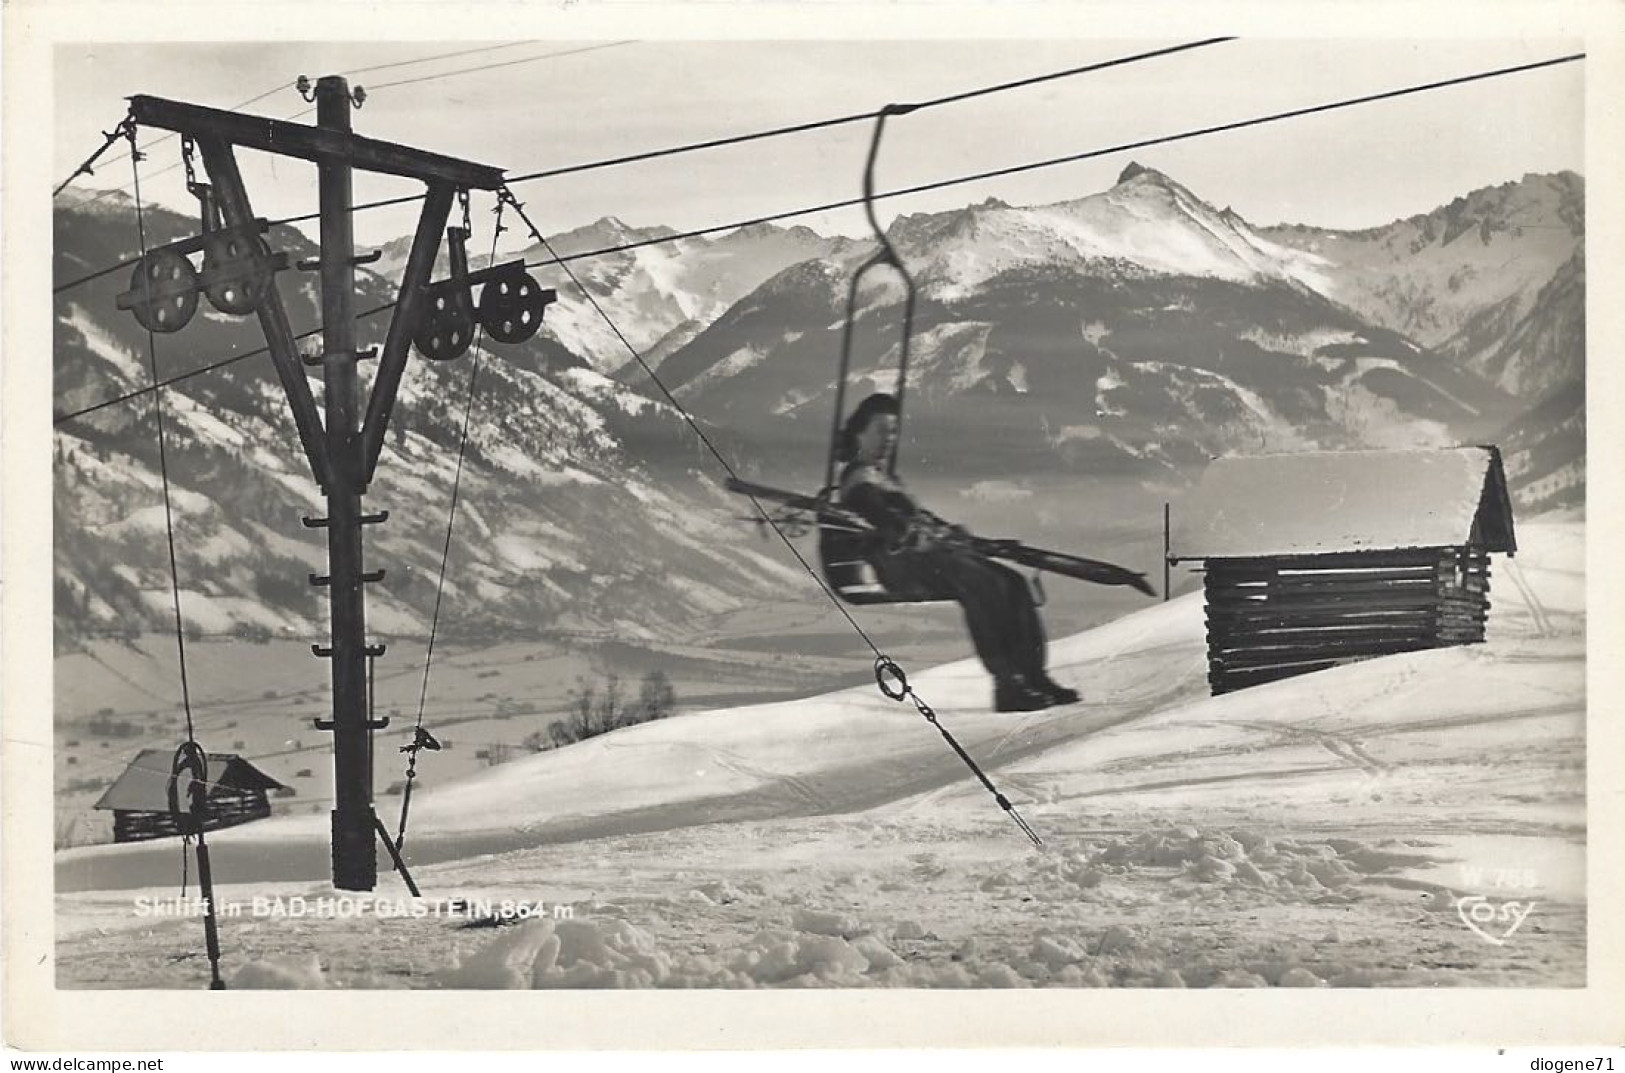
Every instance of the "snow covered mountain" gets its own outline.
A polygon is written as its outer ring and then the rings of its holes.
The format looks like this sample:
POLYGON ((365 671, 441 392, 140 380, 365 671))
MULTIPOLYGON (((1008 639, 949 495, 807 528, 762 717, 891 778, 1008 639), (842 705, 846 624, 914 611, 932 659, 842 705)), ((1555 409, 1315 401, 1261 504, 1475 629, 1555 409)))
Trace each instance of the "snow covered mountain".
MULTIPOLYGON (((839 255, 854 244, 846 238, 825 239, 805 227, 781 228, 771 224, 758 224, 716 237, 687 237, 571 262, 570 268, 629 341, 655 370, 668 355, 760 283, 792 264, 839 255)), ((544 322, 544 332, 601 372, 616 373, 629 384, 646 382, 644 373, 600 315, 560 269, 543 266, 536 275, 558 291, 559 299, 544 322)), ((549 237, 549 244, 561 259, 668 237, 675 233, 667 227, 633 228, 610 216, 588 226, 549 237)), ((552 261, 552 255, 539 243, 523 251, 531 263, 552 261)))
POLYGON ((1485 340, 1471 351, 1469 365, 1522 400, 1537 403, 1583 384, 1585 352, 1585 264, 1583 247, 1577 247, 1575 252, 1537 292, 1527 313, 1506 333, 1485 340))
POLYGON ((1514 504, 1520 513, 1532 515, 1543 511, 1584 509, 1586 488, 1586 394, 1583 382, 1558 391, 1510 423, 1493 441, 1501 446, 1514 504))
MULTIPOLYGON (((613 633, 624 639, 671 634, 696 614, 726 609, 777 590, 785 568, 752 548, 737 548, 727 532, 731 498, 700 472, 705 463, 675 411, 589 369, 556 342, 539 337, 520 347, 493 347, 481 362, 440 628, 456 635, 530 635, 549 630, 613 633)), ((305 582, 307 573, 324 573, 325 545, 298 520, 323 512, 269 360, 260 355, 178 383, 163 393, 186 620, 196 632, 322 637, 326 605, 305 582)), ((159 463, 151 399, 141 397, 58 426, 54 491, 57 623, 65 634, 163 628, 170 620, 159 463)), ((368 505, 392 511, 389 522, 367 530, 368 564, 388 573, 369 593, 369 624, 380 635, 424 633, 435 590, 473 359, 435 363, 412 356, 368 505)), ((121 271, 66 294, 56 305, 55 402, 61 414, 150 384, 145 333, 113 300, 129 283, 121 271)), ((104 202, 94 214, 59 208, 56 247, 59 278, 132 255, 135 240, 128 206, 104 202)), ((257 321, 218 315, 205 303, 184 331, 156 337, 159 372, 166 377, 261 345, 257 321)), ((285 273, 279 281, 296 332, 319 319, 313 276, 285 273)), ((149 208, 149 244, 190 234, 192 221, 149 208)), ((363 310, 392 300, 394 289, 363 275, 357 306, 363 310)), ((317 252, 297 231, 273 233, 272 245, 302 259, 317 252)), ((361 321, 362 345, 379 341, 381 317, 361 321)), ((721 444, 736 446, 725 430, 711 430, 721 444)))
POLYGON ((1385 326, 1408 334, 1503 390, 1517 402, 1517 409, 1489 439, 1502 446, 1516 504, 1526 513, 1583 506, 1585 491, 1585 297, 1584 180, 1565 171, 1554 175, 1527 175, 1522 180, 1476 191, 1436 210, 1369 231, 1342 233, 1297 226, 1264 229, 1273 240, 1327 259, 1325 292, 1385 326))
POLYGON ((1540 292, 1532 309, 1501 343, 1484 351, 1483 370, 1518 391, 1520 397, 1538 400, 1495 438, 1503 447, 1515 502, 1525 511, 1583 507, 1586 488, 1585 292, 1584 259, 1581 247, 1540 292))
POLYGON ((1318 289, 1325 283, 1323 258, 1269 242, 1232 211, 1215 209, 1165 174, 1132 162, 1122 171, 1116 184, 1104 192, 1049 206, 1016 209, 993 198, 959 213, 902 218, 892 236, 901 248, 910 248, 918 259, 908 262, 928 293, 939 298, 960 297, 1015 267, 1056 264, 1083 270, 1103 262, 1131 264, 1154 276, 1198 276, 1235 283, 1296 282, 1318 289))
MULTIPOLYGON (((1521 504, 1574 503, 1584 491, 1584 325, 1583 182, 1576 175, 1532 176, 1369 233, 1252 225, 1157 171, 1131 163, 1108 191, 1027 209, 991 200, 955 211, 898 217, 891 236, 922 290, 912 332, 906 453, 910 473, 1025 496, 1042 476, 1091 495, 1089 519, 1146 515, 1212 454, 1316 448, 1426 446, 1507 437, 1509 471, 1521 504)), ((754 552, 732 555, 719 529, 736 506, 695 474, 710 464, 598 314, 560 271, 533 271, 559 294, 537 338, 485 364, 454 561, 467 565, 453 603, 477 627, 670 630, 683 614, 768 592, 781 575, 754 552), (590 535, 609 525, 625 538, 619 551, 590 535)), ((848 279, 871 245, 763 224, 699 239, 607 219, 550 240, 563 258, 643 242, 652 244, 571 262, 586 288, 735 461, 767 480, 802 483, 815 479, 826 447, 848 279)), ((299 582, 323 553, 296 519, 317 509, 268 360, 258 356, 167 391, 186 551, 194 554, 201 628, 307 632, 321 605, 299 582)), ((160 622, 163 611, 151 404, 136 400, 58 428, 58 612, 79 623, 160 622)), ((393 571, 375 600, 379 622, 405 629, 427 613, 469 365, 413 361, 373 500, 413 505, 370 534, 373 560, 393 571)), ((57 297, 56 401, 62 413, 146 384, 144 334, 112 301, 129 279, 122 271, 57 297)), ((137 245, 130 204, 119 196, 90 203, 69 193, 57 204, 55 258, 60 282, 131 255, 137 245)), ((852 395, 893 387, 902 326, 899 282, 883 270, 867 278, 856 328, 852 395)), ((164 375, 261 344, 255 324, 216 315, 206 304, 185 332, 158 338, 164 375)), ((360 309, 392 300, 404 239, 361 275, 360 309)), ((318 323, 312 277, 287 272, 281 280, 296 330, 318 323)), ((190 235, 192 220, 150 210, 149 244, 190 235)), ((301 232, 281 228, 272 243, 300 259, 316 252, 301 232)), ((1077 505, 1065 506, 1057 522, 1077 533, 1077 505)), ((364 319, 364 343, 382 327, 364 319)))
MULTIPOLYGON (((622 370, 628 383, 647 379, 611 329, 561 269, 547 265, 557 254, 652 367, 764 280, 794 263, 839 255, 854 245, 851 239, 822 237, 807 228, 756 224, 715 237, 672 238, 677 233, 668 227, 633 227, 612 216, 547 238, 549 244, 534 243, 499 260, 520 256, 541 267, 532 271, 544 285, 556 289, 558 300, 548 311, 541 333, 605 374, 622 370), (612 248, 618 252, 583 258, 612 248)), ((383 245, 381 259, 368 268, 382 280, 398 280, 410 248, 410 235, 383 245)), ((487 251, 470 249, 471 263, 478 266, 487 251)), ((444 276, 448 264, 443 248, 436 272, 444 276)))
MULTIPOLYGON (((1570 384, 1582 371, 1583 348, 1568 344, 1555 352, 1525 352, 1519 358, 1509 354, 1509 339, 1542 305, 1570 299, 1547 290, 1572 286, 1583 277, 1584 180, 1573 172, 1526 176, 1520 180, 1477 190, 1431 212, 1360 232, 1340 232, 1305 226, 1262 228, 1263 235, 1284 246, 1323 259, 1323 293, 1377 324, 1399 332, 1482 373, 1529 405, 1570 384)), ((1574 313, 1583 332, 1583 299, 1574 313)))
MULTIPOLYGON (((1165 174, 1131 163, 1111 189, 1079 200, 1025 209, 989 201, 954 212, 900 217, 890 235, 920 287, 910 378, 912 458, 945 472, 1063 470, 1166 476, 1215 454, 1268 449, 1437 445, 1487 435, 1518 411, 1508 393, 1462 361, 1451 360, 1335 299, 1340 269, 1327 254, 1276 240, 1228 210, 1216 210, 1165 174)), ((702 415, 750 433, 818 442, 828 424, 848 277, 864 250, 842 258, 796 266, 768 281, 666 361, 664 379, 702 415)), ((900 283, 878 272, 864 293, 857 331, 852 392, 893 386, 900 326, 900 283)))

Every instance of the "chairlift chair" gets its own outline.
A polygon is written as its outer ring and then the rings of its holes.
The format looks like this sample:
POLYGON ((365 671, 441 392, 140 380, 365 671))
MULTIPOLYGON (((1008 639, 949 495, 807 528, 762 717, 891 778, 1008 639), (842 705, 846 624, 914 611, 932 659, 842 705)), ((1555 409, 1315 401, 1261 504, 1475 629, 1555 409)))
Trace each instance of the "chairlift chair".
MULTIPOLYGON (((948 592, 923 586, 896 589, 888 588, 870 559, 879 536, 870 524, 840 504, 839 459, 847 381, 850 371, 859 286, 864 275, 876 267, 889 266, 901 277, 905 292, 897 380, 898 426, 901 431, 917 287, 874 212, 874 170, 886 118, 914 110, 915 105, 888 105, 878 113, 863 179, 863 207, 879 247, 855 272, 850 281, 823 489, 817 496, 806 496, 731 478, 727 486, 734 492, 775 501, 814 517, 818 526, 820 567, 826 585, 845 603, 859 606, 948 602, 955 598, 948 592)), ((986 540, 972 537, 970 546, 978 553, 1034 569, 1055 572, 1097 584, 1127 585, 1147 594, 1154 594, 1142 574, 1105 562, 1033 548, 1012 540, 986 540)), ((895 475, 900 434, 887 461, 887 472, 895 475)))
MULTIPOLYGON (((874 171, 887 117, 911 111, 913 106, 889 105, 878 114, 863 178, 863 207, 879 247, 857 270, 850 279, 841 353, 836 386, 832 430, 826 465, 825 488, 830 504, 839 506, 838 466, 845 393, 850 369, 859 287, 866 272, 887 265, 900 275, 905 292, 896 394, 900 432, 909 358, 909 348, 916 298, 916 286, 874 212, 874 171)), ((943 602, 953 598, 944 592, 923 590, 891 590, 884 585, 866 553, 871 550, 875 534, 819 515, 819 552, 824 580, 839 597, 851 605, 864 605, 943 602)), ((888 460, 888 473, 895 473, 900 435, 888 460)))

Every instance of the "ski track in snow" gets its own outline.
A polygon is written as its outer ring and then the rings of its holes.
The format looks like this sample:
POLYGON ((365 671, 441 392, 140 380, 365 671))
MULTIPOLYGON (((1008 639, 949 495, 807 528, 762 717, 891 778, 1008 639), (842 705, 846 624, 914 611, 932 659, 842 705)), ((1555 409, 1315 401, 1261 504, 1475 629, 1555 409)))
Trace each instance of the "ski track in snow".
MULTIPOLYGON (((510 763, 415 798, 406 854, 425 895, 566 905, 574 916, 479 928, 455 917, 237 915, 221 921, 225 976, 235 986, 383 988, 424 987, 1584 986, 1584 642, 1583 525, 1523 525, 1516 576, 1497 588, 1487 645, 1384 657, 1218 697, 1207 696, 1200 596, 1167 602, 1050 646, 1053 672, 1085 693, 1077 706, 1011 717, 987 713, 987 680, 973 660, 913 672, 910 681, 1046 841, 1032 848, 916 712, 865 687, 806 700, 679 716, 510 763), (1498 946, 1465 925, 1462 897, 1532 902, 1525 924, 1498 946)), ((178 847, 169 841, 58 853, 58 980, 61 987, 200 987, 206 980, 198 920, 136 915, 132 899, 174 896, 178 847)), ((325 815, 271 819, 209 836, 221 902, 332 896, 325 815)), ((405 894, 383 859, 376 896, 392 902, 405 894)))

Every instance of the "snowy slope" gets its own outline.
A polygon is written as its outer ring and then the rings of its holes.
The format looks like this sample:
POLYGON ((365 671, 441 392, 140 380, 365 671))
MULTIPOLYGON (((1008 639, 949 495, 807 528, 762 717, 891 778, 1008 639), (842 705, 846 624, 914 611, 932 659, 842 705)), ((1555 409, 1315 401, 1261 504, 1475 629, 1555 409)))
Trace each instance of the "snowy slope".
MULTIPOLYGON (((1052 670, 1084 692, 1084 702, 1059 711, 1015 717, 989 713, 987 677, 973 659, 917 672, 910 681, 975 755, 1008 770, 1055 776, 1055 785, 1034 797, 1051 805, 1076 788, 1086 793, 1110 784, 1114 764, 1179 774, 1181 786, 1200 785, 1226 773, 1249 773, 1266 787, 1304 750, 1330 765, 1319 738, 1301 727, 1328 719, 1341 725, 1368 723, 1386 733, 1437 731, 1470 720, 1579 719, 1581 697, 1583 587, 1578 527, 1528 525, 1519 531, 1527 549, 1512 566, 1497 565, 1489 645, 1384 658, 1222 697, 1207 696, 1199 593, 1160 605, 1050 646, 1052 670)), ((634 727, 556 751, 537 754, 418 797, 411 816, 415 858, 424 862, 463 856, 456 840, 476 835, 483 853, 629 830, 678 827, 724 819, 757 819, 855 811, 928 792, 977 790, 912 707, 889 703, 867 686, 802 701, 698 713, 634 727)), ((290 879, 269 865, 279 852, 308 840, 325 853, 326 816, 287 816, 212 835, 221 875, 290 879)), ((86 847, 60 854, 59 882, 68 888, 142 883, 149 858, 166 876, 173 864, 172 845, 86 847)), ((1362 775, 1359 761, 1331 770, 1338 779, 1362 775)))
MULTIPOLYGON (((263 910, 221 923, 232 987, 1283 986, 1580 985, 1585 974, 1583 529, 1575 523, 1524 524, 1516 565, 1497 560, 1491 640, 1482 646, 1382 658, 1216 698, 1206 696, 1200 607, 1192 597, 1165 603, 1053 645, 1053 665, 1086 696, 1069 709, 1011 717, 986 713, 986 680, 969 661, 918 671, 913 683, 1046 839, 1032 850, 912 709, 863 688, 793 703, 680 716, 529 758, 419 797, 407 847, 425 895, 553 907, 539 919, 493 933, 455 914, 402 920, 390 910, 293 920, 263 910), (1487 897, 1533 907, 1518 936, 1474 934, 1464 913, 1487 897)), ((176 845, 164 843, 68 850, 57 854, 59 986, 197 987, 197 921, 134 915, 132 898, 174 896, 176 845)), ((210 835, 219 896, 225 905, 293 905, 330 897, 326 818, 286 817, 210 835)), ((384 906, 400 905, 400 883, 384 870, 377 893, 384 906)))
MULTIPOLYGON (((336 893, 327 883, 326 821, 281 818, 211 835, 218 896, 226 906, 281 906, 223 920, 224 970, 232 987, 1308 986, 1579 985, 1585 981, 1583 534, 1578 524, 1524 524, 1516 566, 1498 561, 1491 641, 1485 646, 1383 658, 1217 698, 1206 696, 1199 605, 1187 597, 1054 644, 1053 663, 1086 694, 1079 706, 1018 717, 985 714, 986 681, 969 662, 920 671, 913 682, 1046 839, 1033 850, 915 714, 865 688, 799 702, 672 718, 508 765, 419 799, 407 850, 434 914, 401 920, 401 884, 385 870, 374 911, 287 916, 336 893), (1528 909, 1516 936, 1501 921, 1488 939, 1468 928, 1470 908, 1491 899, 1528 909), (473 926, 506 898, 543 917, 498 931, 473 926)), ((134 897, 173 898, 177 847, 168 843, 62 851, 57 864, 59 987, 199 987, 197 920, 134 914, 134 897)))

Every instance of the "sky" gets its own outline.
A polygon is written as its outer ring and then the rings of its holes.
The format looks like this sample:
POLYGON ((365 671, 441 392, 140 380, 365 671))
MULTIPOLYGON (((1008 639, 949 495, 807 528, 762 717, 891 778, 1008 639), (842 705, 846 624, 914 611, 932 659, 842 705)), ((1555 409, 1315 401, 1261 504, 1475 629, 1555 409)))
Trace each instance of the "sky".
MULTIPOLYGON (((142 93, 230 109, 269 91, 244 111, 314 123, 292 83, 298 75, 345 73, 369 95, 354 119, 357 132, 523 173, 779 126, 869 111, 885 103, 935 97, 1200 39, 1194 35, 1151 40, 531 41, 61 45, 54 55, 54 179, 65 177, 122 117, 127 95, 142 93), (426 57, 473 49, 486 51, 419 62, 426 57)), ((1583 61, 1284 122, 888 200, 879 215, 940 211, 995 197, 1013 204, 1041 204, 1081 197, 1108 188, 1130 160, 1162 170, 1214 205, 1231 207, 1255 224, 1291 222, 1359 229, 1429 210, 1473 189, 1564 168, 1584 173, 1583 61)), ((1239 40, 925 110, 889 121, 878 167, 879 188, 912 185, 1580 52, 1579 39, 1527 37, 1483 40, 1239 40)), ((872 127, 860 121, 813 132, 523 184, 517 190, 539 226, 552 234, 611 215, 631 225, 697 229, 858 195, 872 127)), ((257 214, 276 217, 316 210, 315 167, 245 151, 242 165, 257 214)), ((142 168, 144 196, 175 207, 192 205, 182 189, 178 142, 171 138, 154 146, 142 168)), ((411 231, 415 208, 361 213, 357 241, 375 244, 411 231)), ((357 175, 357 201, 419 192, 411 180, 357 175)), ((855 208, 799 220, 821 232, 865 233, 864 217, 855 208)), ((92 188, 129 184, 129 160, 110 161, 82 184, 92 188)))

